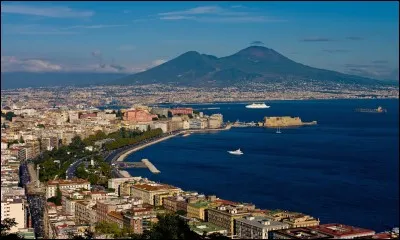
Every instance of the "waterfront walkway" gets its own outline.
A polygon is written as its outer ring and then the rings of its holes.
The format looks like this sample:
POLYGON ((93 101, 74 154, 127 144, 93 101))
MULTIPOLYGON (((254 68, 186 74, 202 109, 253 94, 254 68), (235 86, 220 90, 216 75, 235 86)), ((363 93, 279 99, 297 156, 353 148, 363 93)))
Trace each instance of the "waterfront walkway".
POLYGON ((166 140, 176 136, 182 133, 183 132, 177 132, 179 133, 172 134, 161 138, 151 142, 144 144, 140 146, 135 147, 121 154, 116 160, 118 162, 123 161, 126 157, 132 153, 142 149, 144 148, 152 145, 166 140))

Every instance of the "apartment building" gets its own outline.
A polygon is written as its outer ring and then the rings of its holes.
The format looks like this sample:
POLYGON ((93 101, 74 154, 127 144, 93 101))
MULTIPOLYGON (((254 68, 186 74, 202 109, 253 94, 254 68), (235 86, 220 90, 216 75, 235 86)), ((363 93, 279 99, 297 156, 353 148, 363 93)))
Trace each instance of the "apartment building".
POLYGON ((1 220, 3 220, 6 218, 14 218, 17 224, 17 225, 11 228, 9 232, 12 233, 18 232, 19 229, 26 228, 27 226, 27 204, 23 198, 8 198, 1 201, 1 220))
POLYGON ((239 205, 221 205, 221 206, 214 208, 212 208, 208 209, 208 222, 215 224, 215 225, 223 228, 228 230, 228 236, 234 236, 235 234, 235 221, 233 220, 240 218, 251 215, 250 210, 255 208, 255 205, 252 209, 247 206, 239 205))
POLYGON ((289 224, 271 220, 265 217, 259 216, 247 216, 249 217, 235 219, 235 228, 237 237, 241 239, 268 239, 269 235, 268 235, 270 231, 285 229, 289 229, 289 224))
POLYGON ((75 179, 71 180, 58 180, 48 181, 46 188, 46 198, 50 198, 56 196, 57 187, 59 186, 60 190, 69 189, 69 190, 84 189, 90 190, 90 182, 84 179, 75 179))
POLYGON ((138 197, 142 199, 143 203, 147 203, 153 205, 155 205, 155 195, 159 194, 172 193, 176 193, 176 194, 181 192, 183 191, 179 188, 165 184, 148 183, 144 184, 137 184, 131 187, 131 196, 138 197))
POLYGON ((289 225, 291 228, 308 227, 315 226, 319 225, 320 222, 319 219, 315 219, 314 217, 307 215, 301 214, 297 214, 299 215, 291 216, 289 218, 283 219, 282 223, 283 222, 289 224, 289 225))

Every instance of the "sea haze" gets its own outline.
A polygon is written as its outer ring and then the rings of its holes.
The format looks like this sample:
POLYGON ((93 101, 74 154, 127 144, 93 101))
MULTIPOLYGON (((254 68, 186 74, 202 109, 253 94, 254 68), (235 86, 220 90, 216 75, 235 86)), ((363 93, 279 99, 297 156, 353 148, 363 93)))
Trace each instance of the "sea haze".
POLYGON ((208 114, 222 112, 225 121, 261 121, 264 116, 300 116, 303 121, 317 120, 319 125, 298 128, 282 129, 282 134, 276 134, 275 129, 255 128, 234 128, 228 131, 204 134, 193 134, 187 137, 176 137, 144 149, 129 156, 126 161, 139 161, 143 158, 148 158, 162 173, 154 176, 146 169, 129 169, 133 176, 144 176, 154 180, 207 194, 215 194, 221 198, 237 201, 251 202, 261 208, 270 209, 278 208, 302 212, 317 217, 324 223, 337 222, 382 231, 399 225, 399 164, 398 160, 399 128, 398 99, 395 100, 330 100, 296 101, 269 101, 270 109, 246 109, 244 104, 228 104, 192 105, 196 108, 221 107, 215 110, 202 110, 208 114), (381 105, 389 111, 384 114, 354 113, 355 108, 375 108, 381 105), (240 147, 245 155, 237 156, 228 154, 227 150, 235 150, 240 147))

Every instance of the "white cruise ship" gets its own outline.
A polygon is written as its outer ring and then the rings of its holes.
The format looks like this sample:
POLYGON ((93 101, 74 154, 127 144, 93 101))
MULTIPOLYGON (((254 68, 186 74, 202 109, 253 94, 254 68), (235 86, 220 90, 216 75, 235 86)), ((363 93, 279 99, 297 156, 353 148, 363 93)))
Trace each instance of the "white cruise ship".
POLYGON ((251 104, 246 106, 246 108, 256 109, 260 109, 269 108, 271 107, 269 106, 264 103, 253 103, 251 104))

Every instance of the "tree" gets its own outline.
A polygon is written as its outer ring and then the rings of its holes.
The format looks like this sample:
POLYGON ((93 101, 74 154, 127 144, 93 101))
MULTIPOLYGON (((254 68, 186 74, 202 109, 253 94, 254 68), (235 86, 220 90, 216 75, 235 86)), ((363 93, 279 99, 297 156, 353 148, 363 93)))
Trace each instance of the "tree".
POLYGON ((118 110, 116 114, 116 117, 121 119, 123 115, 121 111, 122 110, 118 110))
POLYGON ((17 234, 11 233, 9 233, 12 227, 16 226, 17 224, 15 220, 15 218, 5 218, 5 219, 1 221, 1 239, 23 239, 22 237, 17 234))
POLYGON ((7 112, 5 116, 5 119, 9 121, 12 121, 12 118, 17 116, 13 113, 15 112, 7 112))
POLYGON ((142 239, 201 239, 197 234, 190 230, 189 226, 187 224, 182 218, 177 215, 171 214, 166 214, 164 215, 158 215, 157 217, 159 221, 152 227, 150 231, 143 232, 142 239))
POLYGON ((72 141, 70 145, 69 146, 70 149, 73 150, 84 150, 85 146, 84 142, 82 141, 81 137, 77 136, 76 136, 72 138, 72 141))
POLYGON ((40 128, 44 128, 46 127, 42 124, 38 124, 37 127, 40 128))
POLYGON ((62 195, 59 185, 57 185, 56 195, 55 204, 59 206, 61 205, 62 195))
POLYGON ((20 136, 19 142, 22 143, 24 143, 25 142, 22 136, 20 136))
POLYGON ((187 212, 183 210, 179 210, 175 212, 177 213, 176 214, 183 216, 186 216, 187 212))
POLYGON ((231 239, 225 236, 220 233, 213 233, 209 235, 208 234, 208 239, 217 240, 226 240, 231 239))

